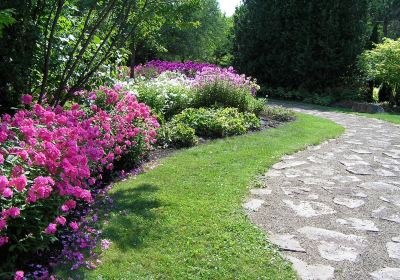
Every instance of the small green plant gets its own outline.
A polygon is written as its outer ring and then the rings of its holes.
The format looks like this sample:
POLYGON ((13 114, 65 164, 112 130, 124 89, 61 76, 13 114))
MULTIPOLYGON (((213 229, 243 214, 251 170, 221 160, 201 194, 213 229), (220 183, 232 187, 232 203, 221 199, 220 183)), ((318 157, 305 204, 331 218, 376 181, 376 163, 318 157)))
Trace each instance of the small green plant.
POLYGON ((185 110, 180 114, 175 116, 172 120, 172 123, 181 123, 193 128, 198 136, 209 137, 221 137, 245 134, 247 131, 256 129, 260 127, 260 122, 256 115, 251 113, 241 113, 237 108, 211 109, 200 108, 198 109, 191 108, 185 110))
POLYGON ((198 138, 195 133, 194 129, 182 123, 171 123, 166 125, 161 128, 158 134, 159 136, 158 143, 162 145, 177 148, 185 148, 194 146, 198 144, 198 138))
POLYGON ((279 106, 265 106, 263 111, 262 111, 261 115, 269 119, 281 122, 285 122, 292 121, 295 119, 295 114, 292 110, 279 106))

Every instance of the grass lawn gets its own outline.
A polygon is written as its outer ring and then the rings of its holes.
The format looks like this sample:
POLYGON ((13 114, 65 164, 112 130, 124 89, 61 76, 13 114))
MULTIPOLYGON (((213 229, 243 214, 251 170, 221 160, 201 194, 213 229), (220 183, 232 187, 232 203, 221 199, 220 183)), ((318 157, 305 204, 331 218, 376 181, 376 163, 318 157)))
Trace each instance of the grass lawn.
POLYGON ((279 103, 294 104, 304 106, 306 106, 312 109, 316 109, 324 111, 332 111, 346 113, 354 114, 370 118, 373 118, 378 119, 397 124, 400 124, 400 114, 396 113, 379 113, 375 114, 365 113, 360 113, 354 112, 349 109, 334 107, 322 106, 313 104, 298 102, 292 101, 270 100, 273 102, 279 104, 279 103))
POLYGON ((112 245, 102 258, 103 263, 95 271, 81 271, 83 279, 295 279, 295 274, 290 265, 280 257, 274 247, 266 242, 266 235, 249 222, 241 205, 248 195, 248 188, 255 176, 263 173, 283 156, 302 149, 311 144, 316 144, 328 138, 333 138, 343 133, 343 128, 330 121, 305 115, 298 115, 298 120, 275 129, 264 131, 243 136, 213 141, 209 144, 182 151, 160 161, 161 165, 155 169, 132 179, 116 184, 112 191, 115 206, 104 229, 105 237, 112 241, 112 245))

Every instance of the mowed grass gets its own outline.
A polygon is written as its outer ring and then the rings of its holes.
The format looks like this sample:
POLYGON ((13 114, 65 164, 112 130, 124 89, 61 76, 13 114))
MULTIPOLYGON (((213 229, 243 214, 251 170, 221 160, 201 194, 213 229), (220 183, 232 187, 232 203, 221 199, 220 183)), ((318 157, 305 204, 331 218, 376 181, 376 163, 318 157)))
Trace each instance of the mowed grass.
POLYGON ((334 107, 323 106, 312 104, 300 102, 290 101, 272 100, 273 103, 280 104, 289 104, 298 105, 312 109, 315 109, 323 111, 332 111, 336 112, 353 114, 370 118, 378 119, 396 124, 400 124, 400 114, 398 113, 378 113, 374 114, 368 113, 362 113, 354 112, 350 109, 334 107))
POLYGON ((104 237, 112 241, 112 247, 102 256, 102 263, 95 271, 79 271, 83 279, 296 279, 295 274, 289 263, 282 259, 274 247, 267 242, 266 235, 252 224, 246 216, 242 205, 248 195, 248 187, 255 176, 263 173, 284 155, 293 153, 306 147, 337 136, 343 132, 343 128, 330 121, 305 115, 298 115, 297 121, 283 125, 279 128, 237 137, 214 141, 209 144, 178 152, 172 156, 162 160, 157 168, 135 178, 116 184, 112 191, 114 206, 108 222, 104 227, 104 237))

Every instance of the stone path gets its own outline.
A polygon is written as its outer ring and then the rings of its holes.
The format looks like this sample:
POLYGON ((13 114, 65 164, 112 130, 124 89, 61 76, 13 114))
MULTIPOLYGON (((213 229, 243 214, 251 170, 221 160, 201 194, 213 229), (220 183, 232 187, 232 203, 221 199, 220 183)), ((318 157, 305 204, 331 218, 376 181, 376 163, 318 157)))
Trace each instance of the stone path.
POLYGON ((262 179, 266 189, 251 190, 251 196, 245 206, 252 221, 267 232, 270 241, 278 246, 286 258, 292 262, 301 279, 386 279, 400 279, 400 127, 386 122, 352 115, 330 112, 323 112, 301 108, 294 108, 295 110, 333 120, 346 128, 345 134, 338 139, 329 141, 293 155, 284 157, 281 162, 276 164, 262 179))

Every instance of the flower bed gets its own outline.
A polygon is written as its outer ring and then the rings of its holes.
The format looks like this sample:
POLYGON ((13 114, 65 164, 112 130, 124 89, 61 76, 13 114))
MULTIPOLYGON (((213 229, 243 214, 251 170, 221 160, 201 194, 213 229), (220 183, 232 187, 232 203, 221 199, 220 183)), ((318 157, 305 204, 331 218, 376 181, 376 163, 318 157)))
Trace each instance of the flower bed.
POLYGON ((8 274, 25 265, 30 255, 46 249, 53 242, 57 241, 57 230, 77 232, 83 224, 83 220, 73 215, 74 209, 85 208, 94 202, 93 194, 97 192, 104 174, 111 171, 118 162, 123 158, 130 162, 138 162, 155 141, 156 131, 159 126, 155 117, 151 115, 149 107, 137 101, 136 96, 117 87, 118 88, 103 88, 95 92, 83 93, 90 97, 87 107, 71 103, 69 109, 45 107, 37 104, 29 107, 32 100, 31 96, 24 96, 23 101, 27 108, 19 110, 13 116, 5 115, 1 116, 0 133, 0 209, 1 213, 0 224, 0 272, 0 278, 6 278, 8 274))

